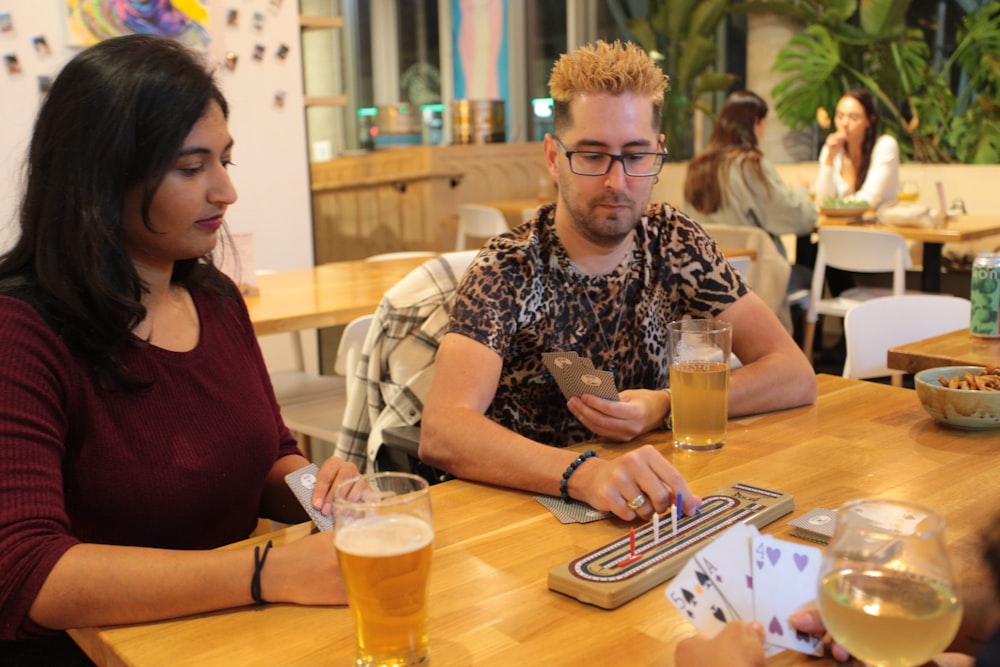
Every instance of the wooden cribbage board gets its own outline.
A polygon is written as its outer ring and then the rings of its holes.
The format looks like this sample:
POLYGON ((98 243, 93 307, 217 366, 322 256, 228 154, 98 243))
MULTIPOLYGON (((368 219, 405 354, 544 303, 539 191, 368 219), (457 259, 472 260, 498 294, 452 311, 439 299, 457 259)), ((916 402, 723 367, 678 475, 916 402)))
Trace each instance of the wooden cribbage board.
POLYGON ((655 545, 652 521, 635 529, 635 548, 638 558, 625 566, 617 564, 630 556, 630 536, 627 532, 623 537, 567 563, 551 568, 548 577, 548 588, 573 597, 583 602, 607 609, 616 608, 677 574, 692 555, 702 547, 735 523, 742 522, 761 528, 794 510, 794 498, 790 495, 741 483, 737 483, 718 490, 703 498, 700 513, 694 516, 685 516, 678 519, 676 536, 671 536, 672 526, 669 513, 660 515, 660 540, 655 545))

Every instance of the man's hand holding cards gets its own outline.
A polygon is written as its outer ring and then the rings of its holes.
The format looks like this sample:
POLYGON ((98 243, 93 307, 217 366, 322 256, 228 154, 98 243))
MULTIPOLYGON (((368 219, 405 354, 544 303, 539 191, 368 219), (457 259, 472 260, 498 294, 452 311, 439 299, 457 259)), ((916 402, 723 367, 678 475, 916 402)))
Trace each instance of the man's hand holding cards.
POLYGON ((609 371, 596 370, 589 359, 580 357, 574 350, 566 352, 549 352, 543 353, 543 361, 546 367, 555 379, 561 391, 567 399, 584 394, 592 394, 610 400, 619 400, 618 392, 612 375, 609 371))
POLYGON ((819 567, 822 554, 819 548, 777 539, 768 535, 762 535, 751 525, 738 523, 725 531, 696 553, 666 588, 665 595, 703 635, 714 636, 731 620, 756 621, 764 627, 768 655, 786 648, 809 654, 822 655, 821 637, 796 631, 789 623, 790 616, 814 600, 817 593, 819 567))

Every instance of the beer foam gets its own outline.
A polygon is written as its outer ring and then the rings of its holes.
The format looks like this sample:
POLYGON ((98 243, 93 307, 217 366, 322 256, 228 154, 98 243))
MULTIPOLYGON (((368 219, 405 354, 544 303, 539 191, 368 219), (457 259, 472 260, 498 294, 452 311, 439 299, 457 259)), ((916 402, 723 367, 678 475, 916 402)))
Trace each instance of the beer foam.
POLYGON ((433 530, 428 523, 416 517, 404 515, 387 517, 375 517, 351 523, 343 527, 337 527, 335 535, 335 544, 337 549, 353 555, 372 557, 390 557, 414 552, 428 545, 433 539, 433 530))

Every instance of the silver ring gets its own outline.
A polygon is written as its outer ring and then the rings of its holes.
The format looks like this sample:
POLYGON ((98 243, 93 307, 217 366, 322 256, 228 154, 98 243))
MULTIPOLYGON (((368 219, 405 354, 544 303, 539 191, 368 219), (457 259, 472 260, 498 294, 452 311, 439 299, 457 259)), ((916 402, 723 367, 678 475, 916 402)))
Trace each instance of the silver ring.
POLYGON ((639 509, 645 504, 646 500, 644 496, 641 494, 636 497, 627 503, 628 507, 634 511, 639 509))

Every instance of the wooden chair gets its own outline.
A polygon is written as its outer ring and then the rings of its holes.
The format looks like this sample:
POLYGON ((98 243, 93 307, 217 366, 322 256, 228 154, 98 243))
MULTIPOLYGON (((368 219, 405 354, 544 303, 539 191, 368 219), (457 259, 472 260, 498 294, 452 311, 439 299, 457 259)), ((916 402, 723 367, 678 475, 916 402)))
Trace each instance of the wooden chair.
POLYGON ((967 327, 970 321, 971 305, 968 299, 948 295, 928 294, 904 294, 872 299, 855 306, 847 312, 844 323, 847 352, 843 374, 846 378, 863 379, 891 376, 893 385, 901 386, 904 372, 887 368, 887 353, 890 348, 967 327))
POLYGON ((817 321, 820 315, 843 317, 854 307, 860 303, 874 298, 891 295, 902 295, 905 291, 905 274, 911 263, 908 247, 905 240, 898 233, 882 230, 860 229, 846 227, 821 227, 818 231, 819 240, 803 334, 803 351, 811 361, 817 321), (857 273, 893 273, 892 288, 870 287, 856 287, 847 290, 837 297, 823 298, 827 266, 857 273))
POLYGON ((509 230, 506 218, 500 210, 493 207, 475 204, 465 204, 457 206, 458 216, 458 226, 456 242, 456 251, 465 251, 467 246, 467 237, 485 239, 505 232, 509 230))

